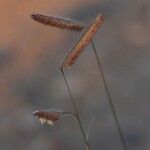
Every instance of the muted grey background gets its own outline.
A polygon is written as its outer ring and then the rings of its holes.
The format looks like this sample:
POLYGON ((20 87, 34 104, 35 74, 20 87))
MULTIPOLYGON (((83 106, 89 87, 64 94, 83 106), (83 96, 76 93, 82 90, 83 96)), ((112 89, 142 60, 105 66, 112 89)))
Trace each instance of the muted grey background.
MULTIPOLYGON (((78 124, 75 118, 69 117, 60 120, 52 127, 45 125, 43 126, 33 117, 32 112, 38 109, 44 109, 53 108, 62 109, 66 111, 73 111, 69 96, 64 81, 58 68, 78 38, 80 34, 48 27, 35 22, 30 19, 30 14, 37 13, 67 17, 77 20, 89 25, 100 11, 105 19, 103 27, 99 31, 94 38, 99 57, 100 57, 107 81, 116 109, 117 113, 129 150, 149 150, 150 144, 150 122, 149 118, 150 110, 150 91, 150 49, 150 12, 149 8, 150 4, 149 0, 100 0, 87 0, 82 1, 78 0, 69 1, 69 0, 56 1, 52 0, 26 1, 19 1, 15 0, 8 2, 2 1, 0 4, 1 19, 0 36, 0 86, 1 90, 0 95, 0 150, 16 150, 20 149, 25 150, 49 150, 84 149, 83 138, 80 132, 78 124)), ((85 130, 86 130, 91 120, 94 120, 90 131, 89 141, 93 150, 97 150, 101 149, 106 150, 122 150, 122 146, 113 118, 94 55, 90 43, 73 67, 65 72, 79 111, 85 130)))

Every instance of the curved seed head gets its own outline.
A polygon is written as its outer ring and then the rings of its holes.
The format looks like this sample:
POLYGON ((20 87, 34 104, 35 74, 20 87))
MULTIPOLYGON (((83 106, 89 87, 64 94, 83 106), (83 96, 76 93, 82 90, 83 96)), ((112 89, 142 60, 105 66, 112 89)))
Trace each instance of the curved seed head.
POLYGON ((96 19, 93 22, 86 30, 79 39, 70 52, 64 61, 61 67, 61 69, 64 68, 68 68, 72 65, 74 64, 77 59, 87 46, 88 45, 103 23, 104 19, 102 15, 97 15, 96 19))

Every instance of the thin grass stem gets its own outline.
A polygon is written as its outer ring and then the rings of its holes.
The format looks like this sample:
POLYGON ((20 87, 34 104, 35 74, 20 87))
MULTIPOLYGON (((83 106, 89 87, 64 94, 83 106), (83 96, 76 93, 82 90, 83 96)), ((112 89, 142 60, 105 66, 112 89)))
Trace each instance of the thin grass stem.
POLYGON ((122 144, 124 150, 128 150, 124 135, 120 125, 119 120, 117 116, 116 110, 112 99, 111 96, 110 91, 109 93, 109 88, 108 88, 106 80, 103 69, 102 68, 101 62, 99 57, 98 56, 97 51, 95 47, 94 41, 92 40, 91 42, 94 54, 98 65, 101 76, 104 86, 106 93, 109 103, 114 119, 114 120, 116 124, 117 129, 121 140, 122 144))
POLYGON ((81 122, 81 121, 77 108, 75 101, 72 95, 72 93, 68 84, 68 82, 64 73, 63 68, 61 68, 61 72, 66 85, 70 98, 74 109, 74 111, 76 115, 76 117, 78 121, 80 130, 83 136, 86 147, 87 150, 91 150, 91 147, 86 137, 86 134, 83 128, 83 126, 81 122))

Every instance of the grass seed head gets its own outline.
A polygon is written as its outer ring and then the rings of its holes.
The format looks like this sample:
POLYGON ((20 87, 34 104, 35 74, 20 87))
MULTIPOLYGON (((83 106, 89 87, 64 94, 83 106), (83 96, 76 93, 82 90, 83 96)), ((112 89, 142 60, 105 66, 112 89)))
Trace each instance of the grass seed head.
POLYGON ((39 110, 34 112, 33 111, 33 115, 42 123, 40 124, 49 123, 47 124, 52 125, 56 122, 57 122, 61 115, 61 112, 57 111, 53 111, 43 110, 39 110))
POLYGON ((97 15, 96 19, 93 22, 85 31, 79 39, 68 55, 64 61, 61 67, 62 68, 68 68, 75 63, 75 62, 80 55, 90 42, 94 36, 97 32, 99 28, 100 28, 103 23, 104 19, 102 15, 97 15))
POLYGON ((41 23, 47 25, 58 28, 63 29, 69 30, 72 31, 80 31, 84 29, 84 25, 83 25, 80 23, 76 21, 70 19, 53 16, 49 16, 40 14, 32 14, 31 17, 33 20, 41 23))

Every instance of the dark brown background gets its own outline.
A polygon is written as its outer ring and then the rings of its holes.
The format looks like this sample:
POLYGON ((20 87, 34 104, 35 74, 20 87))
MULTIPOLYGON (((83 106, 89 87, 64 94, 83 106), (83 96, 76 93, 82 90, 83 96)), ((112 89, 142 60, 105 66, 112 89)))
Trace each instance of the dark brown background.
MULTIPOLYGON (((54 127, 42 126, 37 120, 33 118, 32 111, 42 108, 54 108, 63 109, 67 111, 73 111, 66 88, 60 72, 58 68, 80 34, 61 30, 42 25, 30 19, 30 14, 37 13, 67 17, 89 24, 95 18, 97 14, 101 12, 105 18, 104 26, 100 29, 95 38, 95 41, 99 56, 101 57, 102 63, 107 80, 116 108, 118 116, 130 150, 149 150, 150 144, 150 61, 150 12, 149 8, 150 4, 149 0, 71 0, 18 0, 11 0, 9 1, 1 0, 0 5, 0 106, 0 150, 49 150, 84 149, 83 140, 77 123, 75 119, 69 117, 58 121, 54 127)), ((74 66, 66 72, 74 96, 85 128, 86 128, 91 120, 95 120, 92 127, 89 140, 93 150, 113 150, 122 150, 121 144, 111 112, 109 107, 108 102, 99 73, 95 59, 90 45, 89 45, 74 66)))

